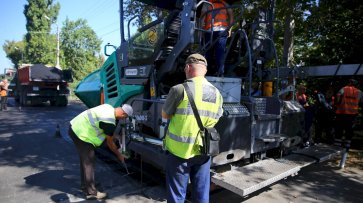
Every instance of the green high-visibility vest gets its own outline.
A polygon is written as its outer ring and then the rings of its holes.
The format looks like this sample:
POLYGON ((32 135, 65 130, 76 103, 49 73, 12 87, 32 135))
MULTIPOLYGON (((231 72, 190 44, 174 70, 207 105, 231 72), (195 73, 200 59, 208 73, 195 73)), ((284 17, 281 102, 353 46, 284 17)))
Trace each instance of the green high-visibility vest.
POLYGON ((105 132, 98 126, 101 121, 105 123, 115 124, 116 122, 115 116, 114 109, 110 104, 104 104, 99 106, 89 109, 83 112, 70 121, 70 123, 74 132, 78 137, 80 139, 85 142, 92 144, 96 147, 100 146, 103 142, 107 135, 103 133, 105 132))
MULTIPOLYGON (((172 117, 170 121, 167 134, 165 140, 166 149, 174 155, 184 159, 188 159, 200 154, 200 148, 203 144, 200 129, 198 125, 192 109, 189 103, 188 97, 184 89, 184 95, 183 99, 177 107, 175 114, 172 117)), ((192 92, 196 106, 200 115, 204 127, 214 127, 223 112, 222 107, 223 99, 218 89, 211 84, 203 77, 195 77, 187 82, 192 92)))

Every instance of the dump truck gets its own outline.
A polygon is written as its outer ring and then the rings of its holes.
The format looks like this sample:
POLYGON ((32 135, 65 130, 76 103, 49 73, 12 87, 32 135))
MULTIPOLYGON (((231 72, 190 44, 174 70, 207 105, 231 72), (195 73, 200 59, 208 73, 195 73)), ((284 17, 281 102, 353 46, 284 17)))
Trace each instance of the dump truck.
MULTIPOLYGON (((324 145, 316 145, 308 147, 302 147, 310 138, 304 127, 304 108, 295 100, 284 101, 280 98, 282 92, 294 91, 294 88, 281 86, 282 81, 290 77, 293 69, 280 68, 275 46, 269 31, 274 22, 269 13, 261 10, 257 19, 248 25, 244 25, 242 17, 244 9, 233 1, 228 1, 235 14, 235 23, 229 26, 233 30, 227 42, 224 63, 227 71, 223 78, 207 74, 206 78, 220 90, 224 100, 223 107, 224 113, 215 127, 221 135, 219 154, 213 157, 211 162, 212 182, 240 195, 245 196, 284 178, 295 175, 305 166, 332 158, 342 152, 343 148, 324 145), (263 96, 251 96, 251 84, 255 81, 262 83, 263 96)), ((155 14, 151 16, 152 21, 142 25, 143 19, 137 15, 126 18, 124 14, 124 2, 120 0, 120 30, 121 44, 117 47, 109 44, 105 46, 105 53, 108 57, 102 67, 83 79, 75 89, 75 94, 90 108, 107 102, 115 107, 127 103, 134 108, 134 116, 128 120, 125 131, 127 150, 144 161, 164 171, 166 162, 166 153, 163 146, 163 138, 168 126, 161 120, 161 110, 171 87, 185 81, 184 67, 187 56, 193 53, 205 54, 212 46, 214 41, 206 43, 202 36, 212 31, 202 29, 200 24, 201 8, 205 5, 211 5, 207 0, 170 0, 166 1, 146 0, 138 0, 146 6, 151 7, 155 14)), ((315 71, 321 73, 325 71, 315 71)))
POLYGON ((49 101, 51 106, 67 106, 68 102, 68 97, 70 92, 68 86, 68 82, 71 77, 70 71, 64 71, 55 67, 48 67, 42 64, 22 64, 18 69, 13 81, 15 81, 14 94, 15 100, 23 106, 29 105, 38 104, 49 101))

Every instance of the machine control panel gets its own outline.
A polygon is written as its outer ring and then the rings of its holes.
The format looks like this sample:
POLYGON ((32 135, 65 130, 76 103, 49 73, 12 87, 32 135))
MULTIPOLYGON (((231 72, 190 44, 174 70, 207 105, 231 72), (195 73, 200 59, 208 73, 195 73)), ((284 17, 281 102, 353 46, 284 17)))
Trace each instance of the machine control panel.
POLYGON ((223 104, 224 114, 227 115, 235 115, 250 116, 250 114, 246 106, 242 104, 223 104))

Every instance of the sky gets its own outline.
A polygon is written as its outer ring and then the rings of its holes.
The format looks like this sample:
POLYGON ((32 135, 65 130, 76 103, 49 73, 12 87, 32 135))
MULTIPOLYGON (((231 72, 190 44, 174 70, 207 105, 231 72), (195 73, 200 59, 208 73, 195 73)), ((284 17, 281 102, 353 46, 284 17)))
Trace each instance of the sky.
MULTIPOLYGON (((98 37, 103 41, 99 51, 103 54, 103 48, 105 44, 110 43, 119 47, 120 42, 119 17, 119 0, 58 0, 61 6, 58 16, 57 24, 58 24, 60 30, 67 17, 70 20, 75 21, 81 18, 87 20, 88 24, 96 33, 98 37)), ((26 32, 26 20, 23 13, 24 7, 27 3, 27 0, 0 0, 0 74, 4 73, 4 68, 13 68, 13 64, 7 57, 2 47, 6 40, 21 41, 26 32)), ((57 25, 54 23, 51 28, 52 29, 51 33, 56 33, 57 25)))

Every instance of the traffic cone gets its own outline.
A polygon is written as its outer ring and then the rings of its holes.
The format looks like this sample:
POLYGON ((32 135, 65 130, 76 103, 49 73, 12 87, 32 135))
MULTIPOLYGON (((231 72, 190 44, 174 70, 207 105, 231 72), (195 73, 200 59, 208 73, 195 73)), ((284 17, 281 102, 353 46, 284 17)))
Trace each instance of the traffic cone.
POLYGON ((61 137, 60 128, 58 123, 56 129, 55 133, 55 137, 61 137))

